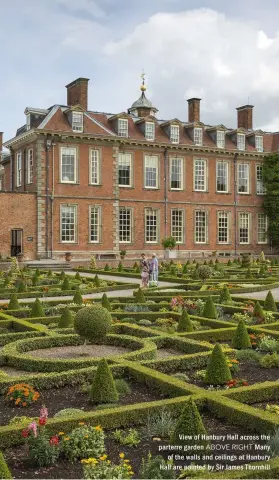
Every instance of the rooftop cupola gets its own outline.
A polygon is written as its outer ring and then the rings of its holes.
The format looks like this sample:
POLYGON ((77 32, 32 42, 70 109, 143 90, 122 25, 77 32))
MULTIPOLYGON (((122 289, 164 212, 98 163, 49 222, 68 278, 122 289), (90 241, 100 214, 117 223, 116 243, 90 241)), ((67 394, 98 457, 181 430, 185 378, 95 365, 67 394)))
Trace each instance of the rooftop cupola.
POLYGON ((151 115, 155 115, 158 110, 152 105, 151 101, 146 98, 145 92, 147 88, 145 84, 145 76, 144 72, 141 76, 142 80, 142 83, 140 89, 142 93, 138 100, 136 100, 128 110, 128 114, 129 113, 133 114, 139 117, 147 117, 151 115))

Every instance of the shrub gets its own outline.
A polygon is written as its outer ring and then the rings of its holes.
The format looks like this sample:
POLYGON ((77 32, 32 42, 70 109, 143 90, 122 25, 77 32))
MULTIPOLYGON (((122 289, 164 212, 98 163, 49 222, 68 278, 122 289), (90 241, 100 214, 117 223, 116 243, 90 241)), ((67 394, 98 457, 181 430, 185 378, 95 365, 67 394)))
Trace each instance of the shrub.
POLYGON ((268 311, 271 311, 276 312, 277 310, 276 304, 274 300, 274 298, 271 291, 268 291, 268 293, 265 299, 264 305, 264 309, 268 311))
POLYGON ((67 408, 59 411, 54 415, 54 418, 57 418, 70 417, 74 415, 80 415, 84 413, 84 411, 80 409, 72 408, 67 408))
POLYGON ((220 305, 221 304, 227 305, 232 303, 232 299, 229 290, 226 285, 225 285, 222 290, 220 294, 219 301, 220 305))
POLYGON ((13 479, 13 476, 12 476, 8 466, 2 453, 1 451, 0 454, 0 479, 11 480, 13 479))
POLYGON ((187 263, 183 265, 182 272, 184 274, 188 274, 188 267, 187 263))
POLYGON ((94 426, 85 425, 80 422, 81 424, 78 428, 73 429, 71 433, 62 437, 62 445, 63 451, 65 455, 69 462, 73 463, 80 459, 91 457, 100 457, 105 450, 104 439, 105 438, 103 430, 100 426, 92 427, 94 426))
POLYGON ((204 282, 209 278, 212 276, 212 271, 210 267, 206 264, 203 265, 198 267, 197 272, 197 274, 198 278, 204 282))
POLYGON ((106 264, 104 268, 104 271, 110 271, 110 268, 108 264, 106 264))
POLYGON ((83 472, 85 480, 113 479, 130 479, 134 474, 131 465, 129 464, 129 460, 125 459, 124 453, 119 453, 120 460, 118 465, 114 463, 107 459, 107 455, 103 455, 97 460, 94 458, 84 459, 80 462, 83 464, 83 472))
POLYGON ((140 269, 138 265, 135 270, 135 273, 140 273, 140 269))
POLYGON ((190 397, 189 401, 187 401, 183 410, 180 416, 177 421, 170 439, 171 443, 175 444, 184 445, 191 445, 195 444, 193 443, 207 446, 207 442, 202 440, 194 440, 194 436, 200 437, 207 434, 207 433, 196 405, 192 397, 190 397), (186 438, 180 437, 184 435, 186 438))
POLYGON ((119 397, 114 380, 106 360, 102 359, 99 363, 89 392, 90 398, 91 403, 112 403, 118 401, 119 397))
POLYGON ((180 372, 173 374, 172 376, 182 381, 186 382, 190 382, 190 379, 188 375, 184 373, 180 372))
POLYGON ((61 271, 60 276, 59 275, 60 280, 64 280, 66 276, 65 271, 61 271))
POLYGON ((129 385, 126 381, 126 380, 121 378, 119 379, 115 379, 114 383, 117 391, 120 396, 126 395, 131 393, 131 389, 129 385))
POLYGON ((271 457, 275 457, 279 456, 279 427, 277 427, 274 432, 273 434, 267 442, 267 444, 270 448, 270 453, 271 457))
POLYGON ((11 296, 8 306, 8 310, 16 310, 20 308, 19 301, 18 303, 17 295, 14 293, 12 293, 11 296))
POLYGON ((249 268, 251 264, 250 255, 245 254, 245 255, 242 256, 242 258, 241 267, 245 268, 249 268))
POLYGON ((260 358, 260 365, 265 368, 274 368, 279 367, 279 357, 277 353, 271 353, 273 354, 268 354, 260 358))
POLYGON ((93 280, 94 283, 96 288, 99 288, 101 285, 100 279, 99 278, 97 274, 96 274, 93 280))
POLYGON ((146 299, 143 292, 141 288, 140 288, 135 292, 135 296, 137 303, 146 303, 146 299))
POLYGON ((80 290, 78 290, 80 289, 76 290, 74 295, 73 298, 73 303, 78 304, 76 305, 81 305, 83 304, 83 300, 80 290))
POLYGON ((146 459, 142 458, 139 474, 139 479, 175 479, 176 475, 175 471, 173 467, 173 461, 165 461, 163 457, 159 455, 152 457, 150 451, 146 459))
POLYGON ((26 407, 37 401, 41 395, 30 385, 25 383, 19 383, 9 387, 6 395, 6 399, 10 404, 11 402, 16 406, 21 407, 26 407))
POLYGON ((69 308, 66 306, 63 310, 59 320, 58 323, 58 328, 66 328, 72 326, 73 322, 73 315, 69 308))
POLYGON ((74 324, 74 328, 77 334, 79 334, 86 341, 99 341, 103 339, 107 333, 111 326, 112 322, 112 318, 110 313, 106 309, 99 305, 91 305, 93 306, 83 308, 78 311, 75 317, 74 324))
POLYGON ((203 311, 203 316, 207 318, 216 319, 217 317, 217 313, 216 308, 213 301, 211 296, 209 296, 206 301, 203 311))
POLYGON ((126 430, 122 430, 118 429, 115 430, 112 436, 116 442, 117 442, 121 445, 127 445, 125 446, 135 447, 140 443, 140 439, 138 431, 135 429, 129 428, 131 429, 126 430))
POLYGON ((65 291, 70 290, 70 283, 68 277, 65 277, 62 284, 61 289, 61 290, 65 291))
POLYGON ((18 293, 22 293, 26 291, 26 286, 24 282, 22 281, 20 281, 17 287, 17 289, 18 293))
POLYGON ((177 276, 177 270, 175 265, 172 265, 170 269, 170 275, 173 276, 177 276))
POLYGON ((279 352, 279 342, 269 336, 264 336, 260 341, 258 347, 259 350, 262 351, 273 353, 274 352, 279 352))
POLYGON ((47 275, 47 277, 52 277, 53 275, 52 271, 53 270, 49 269, 47 275))
POLYGON ((46 316, 45 315, 45 313, 41 303, 39 299, 40 298, 36 298, 35 302, 33 303, 30 315, 31 318, 42 317, 46 316))
POLYGON ((162 245, 164 249, 168 249, 171 250, 175 249, 176 245, 176 239, 174 237, 170 236, 168 237, 164 237, 161 242, 161 246, 162 245))
POLYGON ((255 304, 253 313, 253 317, 255 317, 264 318, 264 314, 263 310, 258 301, 255 304))
POLYGON ((108 310, 109 311, 111 311, 111 307, 110 302, 105 292, 102 297, 102 306, 108 310))
POLYGON ((34 273, 33 277, 32 275, 32 285, 35 286, 38 284, 39 277, 35 274, 37 273, 34 273))
POLYGON ((211 355, 210 355, 206 371, 205 382, 210 385, 221 385, 225 384, 232 379, 231 373, 229 368, 227 364, 226 358, 224 354, 220 345, 216 344, 211 355))
POLYGON ((79 272, 77 272, 75 276, 75 279, 79 281, 83 280, 82 279, 81 276, 79 272))
POLYGON ((120 273, 124 271, 124 268, 122 262, 119 262, 118 267, 118 272, 120 273))
POLYGON ((159 436, 165 438, 163 439, 169 438, 170 434, 174 427, 174 418, 173 413, 169 411, 164 407, 157 412, 148 413, 147 417, 146 426, 148 435, 153 436, 159 436))
POLYGON ((236 353, 236 357, 239 362, 243 363, 254 364, 258 364, 259 362, 260 356, 258 352, 254 350, 248 349, 250 350, 241 350, 237 352, 236 353))
POLYGON ((245 324, 243 320, 240 320, 236 329, 234 332, 232 339, 232 347, 236 349, 243 349, 252 348, 252 347, 249 335, 245 324))
POLYGON ((250 268, 248 268, 246 274, 245 278, 248 279, 253 279, 253 276, 250 268))
POLYGON ((183 309, 177 328, 177 332, 189 332, 193 331, 193 326, 188 313, 186 309, 183 309))

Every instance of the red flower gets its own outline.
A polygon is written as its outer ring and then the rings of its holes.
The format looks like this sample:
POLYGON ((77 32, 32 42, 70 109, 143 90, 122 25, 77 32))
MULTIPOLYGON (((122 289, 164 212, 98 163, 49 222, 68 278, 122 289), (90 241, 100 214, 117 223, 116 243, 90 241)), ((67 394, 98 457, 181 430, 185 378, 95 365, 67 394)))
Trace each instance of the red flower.
POLYGON ((243 381, 242 384, 244 386, 248 386, 249 385, 247 381, 243 381))
POLYGON ((49 441, 50 445, 58 445, 59 443, 59 438, 56 434, 55 436, 51 437, 49 441))
POLYGON ((27 428, 23 430, 22 431, 21 433, 22 437, 27 438, 29 435, 29 429, 27 428))
POLYGON ((45 417, 40 417, 39 420, 39 425, 44 426, 46 424, 47 420, 45 417))

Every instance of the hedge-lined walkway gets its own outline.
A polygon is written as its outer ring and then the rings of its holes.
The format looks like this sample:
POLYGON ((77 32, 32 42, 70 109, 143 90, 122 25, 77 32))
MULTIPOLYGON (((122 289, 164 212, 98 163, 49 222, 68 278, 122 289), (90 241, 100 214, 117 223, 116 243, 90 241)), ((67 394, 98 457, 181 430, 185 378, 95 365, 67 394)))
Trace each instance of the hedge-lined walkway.
MULTIPOLYGON (((83 295, 83 299, 101 299, 104 293, 109 297, 129 297, 133 296, 134 289, 115 290, 106 292, 93 293, 83 295)), ((98 277, 103 280, 106 280, 120 283, 121 282, 126 284, 129 283, 134 283, 141 284, 141 278, 132 278, 122 277, 110 275, 106 275, 98 274, 98 277)), ((51 301, 70 300, 74 297, 73 296, 65 296, 41 297, 44 302, 51 301)), ((181 287, 181 284, 160 281, 159 284, 160 287, 174 287, 180 285, 181 287)), ((30 303, 34 302, 36 298, 18 299, 19 303, 30 303)), ((94 274, 79 272, 81 276, 90 278, 94 278, 96 274, 94 274)), ((9 303, 9 299, 0 300, 0 305, 9 303)), ((67 271, 66 274, 69 275, 76 275, 76 271, 67 271)))

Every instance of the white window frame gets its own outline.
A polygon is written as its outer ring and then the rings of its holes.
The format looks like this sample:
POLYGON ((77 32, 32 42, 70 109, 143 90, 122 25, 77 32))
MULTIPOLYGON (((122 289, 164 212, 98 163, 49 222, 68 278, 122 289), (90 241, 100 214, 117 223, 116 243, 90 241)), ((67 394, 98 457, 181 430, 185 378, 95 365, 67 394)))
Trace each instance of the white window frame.
POLYGON ((268 228, 268 219, 266 214, 262 213, 258 213, 257 216, 257 243, 260 244, 267 244, 268 242, 267 230, 268 228), (259 240, 260 236, 260 232, 261 234, 263 233, 259 231, 263 228, 261 227, 260 226, 260 219, 264 219, 264 225, 265 239, 263 240, 259 240))
POLYGON ((124 137, 128 137, 128 119, 119 118, 117 126, 118 136, 124 137))
POLYGON ((145 122, 145 136, 146 140, 153 141, 155 140, 155 123, 153 122, 145 122))
POLYGON ((61 243, 73 243, 71 244, 77 243, 77 212, 78 206, 75 204, 61 204, 60 207, 60 239, 61 243), (62 226, 63 224, 62 220, 63 208, 71 209, 73 213, 73 217, 74 221, 73 225, 74 225, 73 231, 74 235, 74 239, 72 240, 63 240, 63 230, 62 226))
POLYGON ((27 131, 30 130, 31 126, 31 116, 29 112, 26 116, 26 129, 27 131))
POLYGON ((207 190, 207 160, 202 158, 195 158, 194 161, 193 182, 193 188, 195 192, 206 192, 207 190), (198 177, 202 177, 201 173, 197 176, 197 169, 198 165, 203 168, 200 171, 200 173, 203 169, 203 188, 199 188, 197 187, 201 186, 201 180, 198 180, 198 177))
POLYGON ((197 244, 206 244, 208 241, 208 213, 207 211, 199 210, 195 210, 194 219, 194 243, 197 244), (204 217, 205 221, 205 225, 200 225, 197 221, 200 214, 204 217), (201 231, 197 230, 200 228, 204 228, 204 235, 201 235, 201 231), (203 236, 205 240, 199 240, 198 237, 200 237, 203 236))
POLYGON ((217 148, 225 148, 225 131, 223 130, 217 130, 216 135, 216 144, 217 148))
POLYGON ((250 244, 250 230, 251 226, 250 213, 244 212, 239 212, 238 215, 238 232, 239 244, 242 245, 246 245, 250 244), (241 235, 240 230, 247 229, 247 241, 241 241, 241 235), (244 219, 246 225, 248 226, 242 226, 243 224, 242 222, 244 219))
MULTIPOLYGON (((152 244, 157 244, 159 240, 159 236, 160 224, 159 225, 160 220, 159 213, 159 209, 147 208, 145 210, 144 229, 144 233, 145 243, 152 244), (155 219, 156 225, 155 223, 156 235, 156 239, 154 240, 148 240, 148 230, 147 217, 152 215, 155 219)), ((150 239, 151 235, 149 235, 150 239)))
POLYGON ((194 144, 198 146, 202 146, 203 144, 203 131, 202 127, 194 127, 194 135, 193 133, 194 144))
POLYGON ((180 138, 179 125, 170 125, 170 139, 173 144, 179 144, 180 140, 180 138))
POLYGON ((171 236, 175 238, 177 244, 183 244, 185 240, 184 241, 185 231, 185 213, 183 209, 176 208, 172 208, 174 209, 171 209, 171 236))
POLYGON ((18 152, 16 155, 16 186, 19 187, 22 185, 22 152, 18 152))
POLYGON ((118 173, 117 171, 118 177, 118 186, 122 188, 128 187, 129 188, 133 186, 133 169, 132 154, 130 153, 119 153, 118 156, 118 173), (129 167, 129 184, 125 184, 119 183, 119 172, 120 168, 119 168, 122 163, 122 167, 129 167))
POLYGON ((184 165, 183 158, 181 157, 170 157, 169 165, 170 185, 170 190, 180 191, 183 190, 184 184, 184 165), (180 163, 180 167, 176 169, 180 171, 177 171, 176 175, 179 176, 180 182, 180 187, 172 187, 172 176, 174 173, 173 168, 174 170, 175 166, 174 163, 178 162, 177 168, 180 163))
POLYGON ((101 241, 101 235, 102 221, 101 223, 102 215, 102 211, 101 206, 97 205, 90 205, 89 208, 89 243, 95 243, 93 244, 100 243, 101 241), (93 225, 97 232, 96 239, 92 240, 92 237, 93 225), (97 219, 97 223, 96 224, 95 219, 97 219), (94 213, 94 218, 93 216, 94 213))
POLYGON ((259 195, 264 195, 266 194, 266 190, 263 183, 263 178, 262 174, 263 164, 256 164, 256 194, 259 195))
POLYGON ((230 224, 229 220, 229 212, 223 211, 218 211, 217 214, 217 243, 220 244, 228 244, 229 242, 229 228, 230 224), (220 234, 222 230, 226 231, 226 240, 220 240, 220 234))
POLYGON ((241 133, 237 133, 237 146, 238 150, 244 151, 246 147, 245 142, 245 134, 241 133))
POLYGON ((237 190, 238 194, 243 195, 248 195, 250 192, 250 167, 249 163, 238 163, 237 168, 237 190), (240 181, 240 180, 244 180, 246 182, 247 190, 248 191, 240 191, 240 186, 241 188, 240 181), (244 177, 244 170, 247 169, 247 177, 244 177), (240 179, 241 169, 242 171, 242 176, 240 179), (243 168, 241 167, 245 167, 245 169, 243 168))
POLYGON ((131 244, 132 242, 133 230, 133 209, 130 207, 126 207, 124 206, 119 208, 119 221, 118 225, 119 235, 119 243, 123 244, 123 243, 127 244, 131 244), (124 240, 120 238, 124 235, 124 232, 128 233, 127 238, 128 236, 129 240, 124 240), (122 223, 122 225, 120 219, 122 220, 127 220, 129 215, 129 221, 130 222, 126 221, 126 224, 122 223), (130 223, 130 229, 126 228, 128 224, 129 223, 130 223), (128 217, 127 214, 128 213, 128 217))
MULTIPOLYGON (((144 156, 144 188, 147 189, 158 189, 159 187, 159 157, 156 155, 151 155, 147 154, 145 155, 144 156), (148 177, 147 172, 147 168, 151 168, 156 170, 155 175, 156 184, 154 185, 147 185, 148 177), (154 162, 154 166, 149 166, 147 165, 148 161, 154 162)), ((153 171, 152 174, 153 176, 153 171)))
POLYGON ((82 112, 78 112, 72 111, 72 130, 78 132, 83 132, 83 114, 82 112))
POLYGON ((33 152, 33 148, 28 148, 27 153, 27 184, 32 184, 33 182, 34 161, 33 152))
POLYGON ((89 184, 92 185, 100 185, 100 172, 101 170, 100 149, 90 149, 89 154, 89 184))
POLYGON ((60 154, 60 181, 61 183, 72 184, 76 184, 77 182, 77 148, 75 147, 61 147, 60 154), (66 153, 62 153, 65 152, 67 151, 72 153, 68 153, 69 157, 70 155, 74 157, 74 180, 68 180, 63 179, 63 155, 66 156, 66 153))
POLYGON ((216 164, 216 192, 219 193, 228 193, 229 189, 229 165, 227 161, 218 161, 217 159, 216 164), (225 168, 226 186, 225 190, 219 190, 218 187, 218 178, 220 178, 220 175, 218 175, 218 169, 220 165, 225 168))
POLYGON ((255 148, 256 148, 258 152, 262 152, 264 151, 263 146, 263 136, 261 135, 255 135, 255 148))

